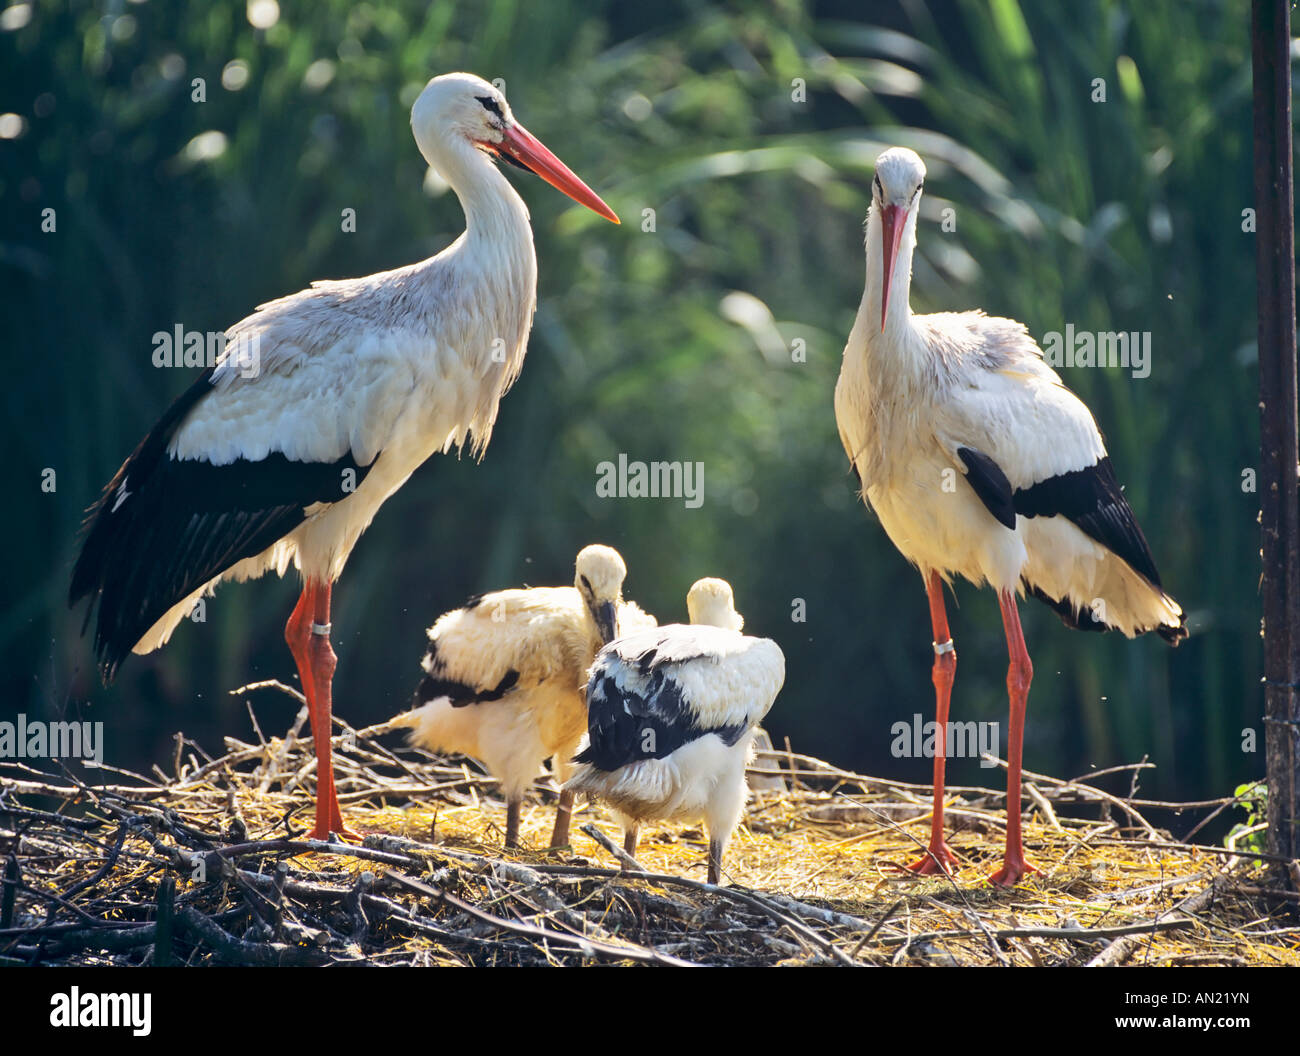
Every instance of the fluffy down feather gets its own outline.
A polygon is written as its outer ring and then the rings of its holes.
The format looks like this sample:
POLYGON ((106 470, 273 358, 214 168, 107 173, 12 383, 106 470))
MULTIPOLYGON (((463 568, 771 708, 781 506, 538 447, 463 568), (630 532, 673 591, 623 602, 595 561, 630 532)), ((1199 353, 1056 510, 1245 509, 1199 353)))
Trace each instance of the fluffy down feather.
POLYGON ((554 757, 557 773, 563 779, 586 727, 585 674, 605 640, 597 615, 607 604, 615 611, 615 626, 655 626, 654 618, 620 596, 626 567, 615 550, 594 545, 579 553, 575 586, 508 589, 477 596, 464 607, 442 615, 428 631, 430 646, 421 663, 426 674, 416 691, 416 708, 394 722, 411 730, 410 741, 428 750, 464 754, 479 760, 499 780, 506 800, 517 801, 532 783, 547 758, 554 757))

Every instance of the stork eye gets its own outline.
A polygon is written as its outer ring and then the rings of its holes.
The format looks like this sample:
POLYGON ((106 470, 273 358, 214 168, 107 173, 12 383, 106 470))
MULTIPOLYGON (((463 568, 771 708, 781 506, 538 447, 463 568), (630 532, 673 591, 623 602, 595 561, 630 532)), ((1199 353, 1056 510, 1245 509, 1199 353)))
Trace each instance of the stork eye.
POLYGON ((585 575, 580 575, 580 579, 584 589, 589 593, 594 592, 588 579, 585 575))
POLYGON ((873 177, 873 187, 876 193, 883 199, 883 189, 878 174, 873 177))
POLYGON ((504 118, 499 104, 495 98, 490 97, 475 97, 479 101, 485 109, 499 118, 504 118))

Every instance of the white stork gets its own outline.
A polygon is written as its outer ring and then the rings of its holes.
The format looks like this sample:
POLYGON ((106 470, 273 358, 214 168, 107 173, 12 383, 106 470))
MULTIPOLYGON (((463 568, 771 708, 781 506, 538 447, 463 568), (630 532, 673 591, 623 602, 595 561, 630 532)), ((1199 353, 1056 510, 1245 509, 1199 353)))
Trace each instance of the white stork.
POLYGON ((315 282, 310 289, 267 303, 228 330, 226 352, 176 401, 121 467, 87 517, 87 534, 72 576, 70 602, 89 596, 99 615, 93 642, 106 684, 129 652, 146 653, 164 644, 199 597, 223 580, 245 580, 293 565, 302 573, 302 594, 284 630, 309 704, 318 768, 314 838, 346 832, 335 794, 331 761, 332 674, 337 660, 329 642, 331 589, 358 538, 382 504, 432 453, 466 445, 479 457, 489 441, 499 401, 521 370, 535 305, 536 262, 527 208, 493 162, 499 158, 530 171, 614 223, 616 214, 515 119, 501 91, 475 75, 456 73, 432 78, 413 105, 410 123, 423 157, 456 192, 466 215, 466 232, 444 251, 421 263, 356 279, 315 282))
MULTIPOLYGON (((479 760, 499 782, 507 804, 506 847, 517 846, 521 800, 547 758, 553 758, 559 784, 568 776, 571 758, 587 728, 585 697, 586 674, 598 650, 622 633, 657 625, 655 619, 621 596, 626 570, 622 557, 609 546, 589 545, 577 554, 574 587, 509 589, 472 597, 464 607, 442 615, 428 631, 429 648, 421 663, 426 674, 414 694, 417 707, 394 720, 393 726, 411 728, 410 742, 432 751, 460 753, 479 760)), ((562 791, 551 846, 566 846, 574 793, 562 791)))
POLYGON ((646 630, 618 638, 598 653, 587 687, 589 743, 577 757, 578 767, 565 789, 606 799, 624 827, 626 852, 635 854, 640 823, 652 819, 704 819, 709 834, 708 883, 718 883, 726 845, 741 815, 748 791, 745 775, 754 729, 769 711, 785 680, 784 656, 774 641, 741 635, 742 618, 733 608, 731 587, 721 579, 703 579, 692 586, 687 602, 693 623, 646 630))
POLYGON ((846 347, 834 400, 840 437, 867 500, 893 543, 920 571, 927 587, 934 638, 933 674, 940 739, 934 759, 934 804, 929 852, 908 867, 920 873, 949 870, 956 860, 943 839, 944 740, 956 658, 944 608, 943 583, 958 575, 997 590, 1009 653, 1008 825, 1004 866, 989 879, 997 885, 1012 885, 1033 868, 1024 861, 1020 819, 1021 757, 1026 700, 1032 673, 1018 615, 1017 594, 1027 592, 1052 607, 1068 626, 1088 630, 1116 629, 1130 637, 1153 629, 1175 646, 1186 634, 1183 610, 1163 589, 1148 545, 1119 486, 1100 432, 1087 407, 1064 386, 1022 324, 974 311, 913 316, 909 307, 909 288, 924 165, 913 151, 895 147, 878 156, 866 232, 866 277, 864 294, 846 347))

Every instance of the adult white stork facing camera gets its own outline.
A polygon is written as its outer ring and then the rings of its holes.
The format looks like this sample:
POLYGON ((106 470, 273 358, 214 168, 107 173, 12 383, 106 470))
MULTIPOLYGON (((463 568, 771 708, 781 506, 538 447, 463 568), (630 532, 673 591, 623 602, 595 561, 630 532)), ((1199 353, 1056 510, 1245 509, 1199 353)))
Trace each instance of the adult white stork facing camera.
POLYGON ((302 573, 302 593, 284 631, 307 697, 318 764, 314 838, 346 833, 334 786, 331 761, 333 651, 329 642, 331 590, 357 540, 382 504, 432 453, 466 445, 480 457, 491 435, 500 399, 520 372, 535 306, 536 262, 527 208, 493 163, 498 157, 533 172, 576 201, 617 224, 617 217, 588 187, 516 121, 501 91, 475 75, 456 73, 432 78, 411 108, 412 133, 423 156, 456 192, 466 215, 466 231, 445 250, 424 262, 361 278, 313 283, 312 288, 265 304, 228 330, 226 352, 173 404, 121 467, 88 515, 84 544, 72 576, 70 603, 91 597, 86 623, 98 607, 94 646, 106 685, 129 652, 146 653, 164 644, 201 596, 223 580, 245 580, 293 565, 302 573))
POLYGON ((845 351, 834 399, 839 433, 864 495, 892 542, 921 572, 928 592, 935 656, 932 672, 940 737, 934 757, 934 804, 928 852, 908 867, 920 874, 952 869, 956 860, 943 838, 944 734, 957 658, 944 612, 943 583, 958 575, 996 589, 1009 652, 1008 821, 1004 863, 990 881, 1009 887, 1034 868, 1024 860, 1020 818, 1023 723, 1032 670, 1018 615, 1017 594, 1025 591, 1051 606, 1071 628, 1102 631, 1115 628, 1130 637, 1153 629, 1175 646, 1187 634, 1182 608, 1164 591, 1146 540, 1119 486, 1100 432, 1088 408, 1064 386, 1022 324, 974 311, 913 316, 908 301, 924 166, 917 153, 895 147, 878 156, 867 225, 865 290, 845 351))
MULTIPOLYGON (((563 783, 588 722, 584 698, 587 673, 598 650, 621 633, 657 625, 655 619, 621 596, 627 568, 618 552, 605 545, 589 545, 577 554, 574 587, 509 589, 472 597, 464 607, 442 615, 428 631, 429 648, 421 663, 426 674, 415 692, 417 707, 394 720, 392 726, 411 728, 410 743, 429 750, 463 754, 479 760, 499 782, 507 804, 506 847, 517 847, 522 800, 547 758, 554 758, 557 781, 563 783)), ((574 793, 562 790, 551 846, 566 846, 574 793)))
POLYGON ((753 731, 770 709, 785 680, 784 656, 774 641, 742 635, 743 618, 734 610, 731 586, 721 579, 698 580, 687 596, 691 625, 669 625, 620 637, 602 649, 592 667, 587 692, 589 743, 575 760, 580 764, 565 790, 606 799, 624 827, 626 852, 635 854, 640 824, 646 820, 704 819, 709 835, 707 882, 718 883, 725 848, 743 810, 748 791, 745 778, 753 731))

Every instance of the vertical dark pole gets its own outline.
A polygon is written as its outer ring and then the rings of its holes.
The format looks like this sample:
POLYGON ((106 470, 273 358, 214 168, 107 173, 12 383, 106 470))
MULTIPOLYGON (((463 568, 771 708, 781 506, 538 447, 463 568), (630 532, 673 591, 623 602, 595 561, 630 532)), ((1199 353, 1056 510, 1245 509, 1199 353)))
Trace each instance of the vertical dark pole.
POLYGON ((1260 483, 1262 543, 1262 600, 1265 652, 1265 741, 1269 796, 1268 811, 1270 851, 1291 858, 1300 857, 1300 596, 1300 510, 1297 487, 1297 386, 1289 0, 1252 0, 1252 39, 1259 374, 1261 421, 1260 483))

